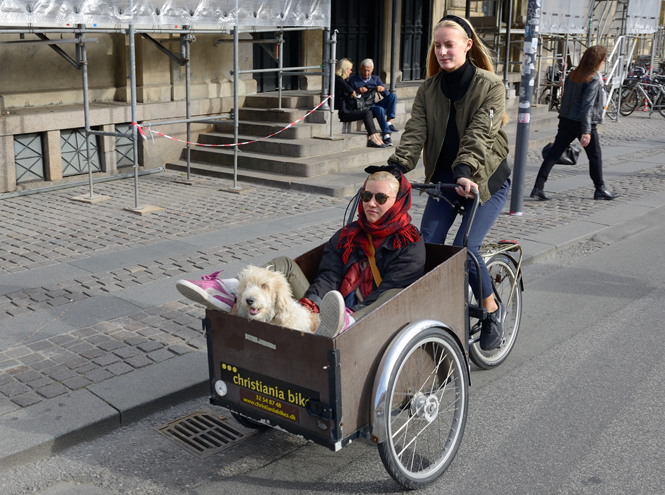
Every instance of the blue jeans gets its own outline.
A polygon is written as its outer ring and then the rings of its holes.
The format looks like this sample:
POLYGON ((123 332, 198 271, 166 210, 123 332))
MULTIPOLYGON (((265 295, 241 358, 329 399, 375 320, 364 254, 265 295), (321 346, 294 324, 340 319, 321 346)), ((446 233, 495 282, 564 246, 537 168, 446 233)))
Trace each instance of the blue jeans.
MULTIPOLYGON (((486 265, 479 252, 480 247, 485 237, 498 217, 506 202, 511 182, 508 178, 501 188, 485 203, 479 206, 470 232, 468 249, 476 258, 480 265, 482 289, 482 298, 478 293, 478 282, 475 263, 470 262, 469 272, 470 284, 476 298, 480 300, 489 297, 493 292, 492 284, 486 265)), ((449 230, 456 218, 458 212, 446 202, 429 197, 423 215, 421 226, 422 235, 425 242, 432 243, 444 244, 449 230)), ((453 246, 462 246, 468 217, 465 213, 458 231, 453 242, 453 246)), ((451 201, 458 200, 462 202, 467 201, 467 212, 472 204, 472 200, 466 200, 454 192, 450 192, 445 195, 451 201)))
POLYGON ((391 133, 387 119, 393 119, 396 115, 396 106, 397 98, 394 93, 390 93, 388 96, 376 102, 370 109, 374 117, 377 121, 384 135, 391 133))

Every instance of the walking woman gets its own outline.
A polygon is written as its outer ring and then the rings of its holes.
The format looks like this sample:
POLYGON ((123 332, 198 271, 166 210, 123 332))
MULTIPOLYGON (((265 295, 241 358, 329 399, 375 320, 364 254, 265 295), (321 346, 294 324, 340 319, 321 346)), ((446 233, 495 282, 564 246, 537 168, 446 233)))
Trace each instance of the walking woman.
POLYGON ((368 136, 367 146, 370 147, 384 148, 388 146, 384 143, 377 131, 374 125, 374 117, 369 109, 360 111, 348 109, 346 101, 350 98, 357 98, 356 91, 346 82, 353 69, 353 65, 350 60, 343 58, 337 63, 335 81, 335 109, 339 111, 339 117, 341 122, 351 122, 363 120, 368 136))
MULTIPOLYGON (((510 170, 506 159, 509 148, 506 134, 502 127, 508 120, 504 112, 505 100, 505 89, 500 78, 494 75, 489 53, 467 20, 448 14, 435 26, 427 63, 427 79, 418 90, 413 106, 411 119, 407 123, 400 143, 388 163, 409 172, 417 165, 422 149, 427 182, 458 183, 456 192, 450 192, 446 202, 429 198, 422 218, 421 231, 426 242, 443 244, 457 215, 454 203, 466 204, 473 188, 479 191, 481 202, 470 235, 468 248, 480 263, 482 295, 476 293, 478 285, 475 266, 471 262, 470 281, 476 297, 488 311, 488 317, 482 324, 480 345, 483 350, 490 350, 499 346, 503 340, 506 309, 504 305, 495 300, 488 270, 479 254, 480 245, 506 203, 510 182, 510 170)), ((461 246, 467 219, 466 214, 452 244, 461 246)))
POLYGON ((589 160, 589 172, 595 187, 594 200, 612 200, 620 194, 611 192, 606 188, 602 176, 602 161, 600 144, 597 132, 597 124, 602 122, 605 99, 602 77, 599 71, 606 59, 607 51, 605 47, 597 45, 589 48, 584 54, 578 67, 570 73, 565 82, 562 100, 560 106, 558 131, 553 145, 545 157, 537 176, 535 184, 530 196, 542 200, 551 200, 544 192, 544 186, 550 172, 561 155, 574 139, 578 138, 586 153, 589 160))

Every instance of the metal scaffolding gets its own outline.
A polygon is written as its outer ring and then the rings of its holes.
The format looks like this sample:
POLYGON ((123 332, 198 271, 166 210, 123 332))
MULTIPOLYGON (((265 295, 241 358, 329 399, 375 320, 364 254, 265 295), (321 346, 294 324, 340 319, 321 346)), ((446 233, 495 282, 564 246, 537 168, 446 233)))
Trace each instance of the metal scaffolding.
MULTIPOLYGON (((190 65, 191 43, 196 42, 195 34, 233 34, 234 52, 233 86, 235 143, 238 143, 238 73, 278 71, 279 105, 281 110, 282 73, 319 75, 323 77, 321 98, 325 102, 328 98, 328 85, 332 96, 334 89, 334 48, 332 58, 324 56, 324 63, 320 66, 283 68, 282 58, 283 32, 289 30, 324 29, 324 47, 330 54, 330 45, 334 46, 334 38, 330 41, 330 0, 297 0, 284 3, 256 0, 244 0, 240 7, 238 0, 216 0, 212 6, 210 2, 202 0, 195 9, 186 8, 183 1, 170 2, 170 12, 161 12, 159 7, 147 2, 121 0, 109 2, 99 0, 70 2, 45 3, 36 11, 32 9, 32 4, 24 0, 0 1, 0 16, 3 24, 18 26, 1 28, 0 34, 17 34, 20 40, 0 42, 3 46, 20 46, 37 43, 46 44, 75 68, 82 71, 83 104, 89 193, 87 198, 77 198, 89 202, 105 199, 94 195, 90 148, 90 136, 124 137, 131 140, 133 151, 134 185, 134 206, 125 209, 140 212, 146 208, 139 205, 138 123, 137 119, 135 35, 141 35, 177 64, 185 67, 186 119, 149 123, 154 126, 178 123, 186 123, 187 181, 190 178, 191 122, 217 124, 221 118, 228 118, 229 114, 196 118, 191 118, 191 76, 190 65), (129 77, 131 92, 131 133, 124 133, 93 130, 90 125, 90 103, 88 81, 87 43, 98 42, 97 38, 84 37, 93 34, 126 34, 129 38, 129 77), (277 42, 279 49, 279 67, 275 69, 238 70, 238 47, 240 42, 277 42), (180 38, 180 54, 175 54, 149 35, 154 34, 178 34, 180 38), (275 40, 239 40, 239 33, 273 32, 279 33, 275 40), (76 59, 72 58, 57 45, 76 43, 76 59), (66 24, 73 20, 82 21, 75 27, 39 27, 40 23, 45 24, 51 23, 66 24), (75 39, 50 40, 47 34, 74 33, 75 39), (117 24, 128 21, 127 27, 102 28, 96 27, 98 23, 117 24), (276 19, 282 19, 293 27, 273 27, 276 19), (25 40, 25 34, 35 34, 40 40, 25 40), (133 21, 146 24, 150 21, 151 27, 136 27, 133 21), (201 22, 205 27, 193 28, 193 21, 201 22), (324 68, 322 72, 302 72, 307 70, 324 68), (182 25, 177 30, 163 25, 182 25), (247 28, 243 31, 239 30, 241 25, 247 28), (62 11, 68 13, 63 19, 62 11), (91 28, 86 23, 95 24, 91 28)), ((234 148, 234 183, 233 188, 237 188, 237 144, 234 148)), ((334 105, 323 107, 332 113, 334 105)), ((68 183, 60 187, 71 187, 68 183)))

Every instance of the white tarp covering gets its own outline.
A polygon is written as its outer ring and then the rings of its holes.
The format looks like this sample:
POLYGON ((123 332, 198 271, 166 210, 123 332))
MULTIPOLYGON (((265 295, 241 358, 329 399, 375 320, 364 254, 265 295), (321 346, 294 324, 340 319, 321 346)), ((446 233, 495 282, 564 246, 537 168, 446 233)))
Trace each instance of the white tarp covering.
POLYGON ((657 32, 661 6, 661 0, 629 0, 626 27, 627 34, 647 34, 657 32))
POLYGON ((589 0, 542 0, 541 10, 540 29, 540 34, 581 34, 586 33, 588 26, 589 0))
POLYGON ((132 22, 136 25, 158 26, 173 25, 200 25, 230 27, 234 25, 245 26, 330 26, 330 0, 114 0, 0 0, 0 26, 18 25, 89 24, 119 25, 132 22))

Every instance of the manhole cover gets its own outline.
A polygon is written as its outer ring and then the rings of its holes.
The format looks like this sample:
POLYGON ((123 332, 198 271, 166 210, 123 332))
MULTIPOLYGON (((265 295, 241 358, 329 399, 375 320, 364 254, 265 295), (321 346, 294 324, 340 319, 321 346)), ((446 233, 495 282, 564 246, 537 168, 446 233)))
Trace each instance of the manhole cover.
POLYGON ((234 420, 221 417, 210 410, 205 409, 185 416, 155 429, 159 432, 175 442, 184 449, 201 459, 206 458, 232 446, 256 434, 256 430, 245 428, 234 420))

